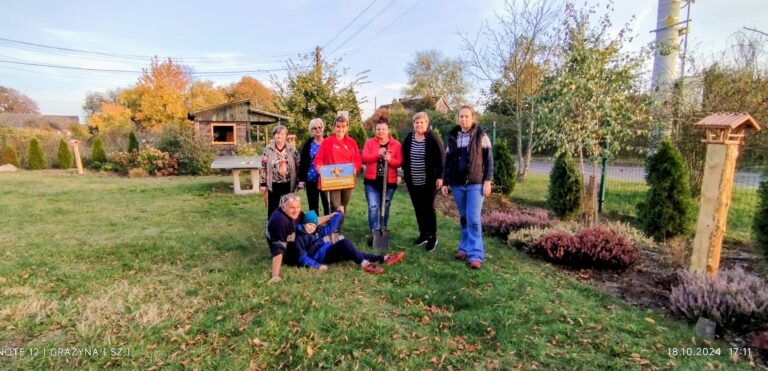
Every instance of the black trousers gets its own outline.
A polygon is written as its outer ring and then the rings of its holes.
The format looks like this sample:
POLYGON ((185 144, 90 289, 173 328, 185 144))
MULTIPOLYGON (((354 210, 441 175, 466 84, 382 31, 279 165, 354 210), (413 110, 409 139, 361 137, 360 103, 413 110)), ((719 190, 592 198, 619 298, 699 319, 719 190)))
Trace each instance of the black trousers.
POLYGON ((308 206, 309 210, 314 210, 320 216, 319 203, 322 204, 323 210, 323 215, 329 215, 330 213, 329 199, 328 198, 327 192, 323 192, 318 189, 318 182, 305 181, 305 188, 307 196, 308 206))
POLYGON ((267 221, 271 215, 280 205, 280 200, 283 195, 290 193, 290 182, 279 183, 273 182, 272 185, 272 191, 268 190, 268 196, 267 221))
POLYGON ((321 263, 326 264, 337 262, 352 260, 357 264, 361 264, 364 259, 370 262, 383 262, 385 256, 381 255, 375 255, 362 252, 356 249, 352 242, 346 239, 342 239, 329 247, 323 260, 321 263))
POLYGON ((410 197, 413 205, 421 237, 436 237, 436 214, 434 205, 434 201, 436 196, 436 190, 433 182, 423 185, 415 185, 409 184, 407 185, 410 197))

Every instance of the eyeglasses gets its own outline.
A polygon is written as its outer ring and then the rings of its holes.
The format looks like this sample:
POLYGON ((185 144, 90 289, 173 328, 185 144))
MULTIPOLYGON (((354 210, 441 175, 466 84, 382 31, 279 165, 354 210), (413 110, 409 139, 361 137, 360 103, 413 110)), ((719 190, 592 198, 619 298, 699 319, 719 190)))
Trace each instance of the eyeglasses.
POLYGON ((320 127, 312 127, 311 130, 322 130, 322 128, 320 127))

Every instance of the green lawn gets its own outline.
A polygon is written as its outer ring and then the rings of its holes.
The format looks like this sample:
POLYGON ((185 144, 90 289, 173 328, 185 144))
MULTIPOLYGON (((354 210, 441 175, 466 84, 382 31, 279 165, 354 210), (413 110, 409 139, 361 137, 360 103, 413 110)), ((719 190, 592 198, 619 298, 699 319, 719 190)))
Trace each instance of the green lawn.
MULTIPOLYGON (((633 222, 636 216, 636 205, 644 199, 647 187, 644 183, 610 180, 606 184, 606 197, 603 209, 603 216, 610 219, 633 222)), ((726 239, 741 243, 750 243, 752 238, 752 220, 756 212, 758 195, 756 188, 734 188, 731 206, 729 210, 726 232, 726 239)), ((546 201, 548 185, 548 175, 529 174, 524 181, 518 182, 512 196, 513 201, 520 204, 546 208, 546 201)), ((698 214, 698 204, 695 203, 694 222, 698 214)))
MULTIPOLYGON (((261 196, 233 196, 229 177, 131 179, 97 175, 81 176, 52 171, 0 174, 0 348, 0 369, 107 367, 146 369, 157 366, 207 369, 294 368, 478 369, 482 368, 605 369, 683 368, 700 370, 709 366, 732 369, 748 368, 748 364, 729 361, 727 344, 695 341, 691 327, 636 308, 560 274, 557 270, 487 238, 487 266, 476 272, 451 259, 458 235, 455 221, 440 219, 440 247, 432 254, 407 246, 417 233, 408 195, 397 192, 391 223, 394 249, 407 251, 406 261, 377 276, 367 275, 352 263, 336 264, 326 273, 284 267, 283 282, 268 286, 270 258, 263 236, 265 219, 261 196), (722 347, 722 356, 668 356, 668 347, 722 347), (12 348, 26 348, 25 356, 6 355, 12 348)), ((363 191, 357 189, 349 209, 348 238, 362 242, 366 226, 363 191)))

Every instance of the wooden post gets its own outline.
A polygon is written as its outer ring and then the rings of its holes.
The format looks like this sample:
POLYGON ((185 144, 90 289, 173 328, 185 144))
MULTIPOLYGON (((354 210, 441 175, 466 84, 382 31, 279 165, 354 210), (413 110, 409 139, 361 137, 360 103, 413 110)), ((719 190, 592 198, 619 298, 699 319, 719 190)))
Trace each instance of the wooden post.
POLYGON ((729 143, 730 144, 708 143, 707 148, 705 166, 701 191, 701 198, 690 268, 691 272, 700 273, 705 272, 712 277, 718 273, 723 239, 726 231, 726 223, 731 200, 736 161, 738 154, 739 144, 729 143))
POLYGON ((77 167, 77 171, 79 175, 83 175, 84 174, 83 169, 81 158, 79 150, 79 140, 71 140, 71 142, 75 156, 75 162, 77 167))

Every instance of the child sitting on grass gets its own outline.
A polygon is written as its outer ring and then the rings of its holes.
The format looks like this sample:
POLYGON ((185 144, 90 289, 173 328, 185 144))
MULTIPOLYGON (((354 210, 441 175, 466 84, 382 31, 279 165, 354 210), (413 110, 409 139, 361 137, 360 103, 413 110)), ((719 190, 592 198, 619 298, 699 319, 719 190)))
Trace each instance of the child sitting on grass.
POLYGON ((312 209, 305 214, 297 233, 293 247, 286 252, 286 260, 294 265, 309 267, 323 271, 327 270, 327 264, 343 261, 351 260, 360 265, 365 272, 373 274, 380 274, 385 270, 373 263, 379 262, 388 265, 393 265, 403 260, 405 255, 402 251, 392 255, 373 255, 358 251, 352 242, 343 238, 335 243, 331 241, 331 233, 335 231, 343 217, 343 205, 331 215, 331 219, 323 226, 318 226, 318 216, 312 209))

